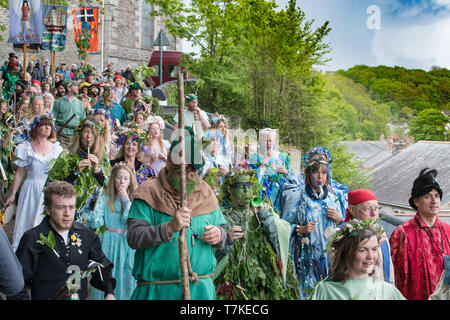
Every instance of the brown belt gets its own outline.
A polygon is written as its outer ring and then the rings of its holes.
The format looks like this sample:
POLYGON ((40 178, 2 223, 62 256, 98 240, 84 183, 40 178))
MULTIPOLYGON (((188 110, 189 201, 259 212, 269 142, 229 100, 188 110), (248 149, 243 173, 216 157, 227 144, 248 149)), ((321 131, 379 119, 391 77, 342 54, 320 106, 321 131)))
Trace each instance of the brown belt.
MULTIPOLYGON (((153 284, 168 284, 181 283, 181 280, 167 280, 165 281, 138 281, 137 284, 138 286, 142 285, 153 284)), ((195 273, 194 273, 189 277, 189 281, 193 281, 196 285, 198 283, 198 279, 201 279, 208 278, 214 275, 214 273, 213 273, 206 275, 198 275, 195 273)))

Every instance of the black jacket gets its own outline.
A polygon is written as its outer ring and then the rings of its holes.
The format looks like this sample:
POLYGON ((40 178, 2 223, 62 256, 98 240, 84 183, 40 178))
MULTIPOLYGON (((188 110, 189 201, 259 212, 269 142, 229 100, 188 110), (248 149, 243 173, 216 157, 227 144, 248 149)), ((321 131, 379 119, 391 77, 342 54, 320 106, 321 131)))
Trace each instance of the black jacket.
MULTIPOLYGON (((96 288, 105 292, 105 295, 109 293, 114 294, 116 282, 112 275, 113 264, 106 257, 102 250, 100 239, 93 231, 79 223, 75 222, 69 232, 69 245, 66 246, 62 237, 54 229, 50 224, 47 215, 39 225, 25 232, 19 243, 16 254, 22 265, 25 284, 31 288, 31 299, 36 300, 45 300, 50 299, 65 285, 66 279, 71 275, 66 272, 70 265, 78 266, 82 272, 86 269, 90 260, 103 264, 102 272, 103 282, 98 271, 92 273, 90 284, 96 288), (39 242, 41 232, 46 238, 51 230, 56 238, 55 250, 59 255, 59 257, 46 245, 39 242), (81 243, 76 241, 71 240, 72 235, 81 240, 81 243)), ((87 280, 86 278, 81 281, 81 288, 78 292, 80 300, 87 299, 88 294, 87 285, 87 280)), ((64 295, 61 299, 68 299, 68 295, 64 295)))

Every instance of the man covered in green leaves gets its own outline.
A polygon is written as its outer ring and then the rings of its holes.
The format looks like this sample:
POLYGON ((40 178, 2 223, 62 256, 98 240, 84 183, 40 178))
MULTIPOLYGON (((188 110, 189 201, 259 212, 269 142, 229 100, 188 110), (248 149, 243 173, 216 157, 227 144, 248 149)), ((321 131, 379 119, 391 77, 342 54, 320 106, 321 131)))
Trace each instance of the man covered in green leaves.
POLYGON ((195 140, 192 128, 186 127, 185 149, 187 206, 181 208, 180 189, 180 172, 181 166, 177 160, 179 140, 175 140, 171 146, 166 166, 162 169, 157 177, 147 180, 141 184, 136 192, 129 212, 127 240, 130 247, 136 250, 133 274, 137 281, 137 286, 131 297, 132 300, 177 299, 183 299, 178 243, 179 231, 186 226, 187 245, 189 256, 188 262, 190 295, 192 300, 210 300, 215 299, 215 288, 211 278, 216 266, 216 259, 214 255, 214 248, 222 249, 226 238, 226 233, 223 226, 227 224, 218 205, 217 198, 208 184, 201 179, 195 171, 203 166, 203 161, 199 153, 201 149, 195 140))
POLYGON ((236 300, 242 299, 259 300, 281 300, 299 299, 298 281, 295 274, 292 262, 289 257, 289 243, 290 225, 280 218, 269 205, 258 201, 256 197, 260 188, 256 176, 256 171, 239 168, 231 170, 225 177, 224 183, 221 188, 221 208, 227 222, 228 235, 224 248, 216 251, 217 265, 214 282, 217 289, 218 298, 236 300))

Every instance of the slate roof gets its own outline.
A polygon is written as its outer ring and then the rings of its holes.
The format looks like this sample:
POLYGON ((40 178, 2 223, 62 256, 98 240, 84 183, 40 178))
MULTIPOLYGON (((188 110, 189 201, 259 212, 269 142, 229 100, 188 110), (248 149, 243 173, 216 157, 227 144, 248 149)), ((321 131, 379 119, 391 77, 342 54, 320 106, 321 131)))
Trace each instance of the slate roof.
POLYGON ((441 202, 441 210, 450 210, 450 142, 420 141, 402 150, 403 151, 390 158, 370 172, 371 182, 373 186, 373 190, 380 201, 391 202, 409 206, 408 201, 409 200, 413 182, 418 176, 421 170, 426 167, 438 170, 438 174, 436 178, 443 192, 443 198, 441 202))
POLYGON ((342 141, 341 143, 347 146, 347 152, 352 153, 358 158, 361 162, 362 167, 369 170, 373 169, 384 162, 388 159, 393 156, 391 150, 387 149, 385 141, 342 141))

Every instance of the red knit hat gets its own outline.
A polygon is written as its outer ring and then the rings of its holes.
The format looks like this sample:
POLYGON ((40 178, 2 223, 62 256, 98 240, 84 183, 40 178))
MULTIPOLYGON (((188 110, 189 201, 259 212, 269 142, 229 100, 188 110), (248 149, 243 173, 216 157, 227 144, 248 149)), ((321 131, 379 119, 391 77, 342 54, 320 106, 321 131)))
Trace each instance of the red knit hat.
MULTIPOLYGON (((348 205, 356 205, 367 201, 374 200, 378 200, 374 193, 370 190, 366 189, 356 189, 358 190, 353 190, 348 193, 348 205)), ((347 212, 346 219, 343 221, 346 222, 353 218, 352 217, 348 208, 347 207, 346 211, 347 212)))

